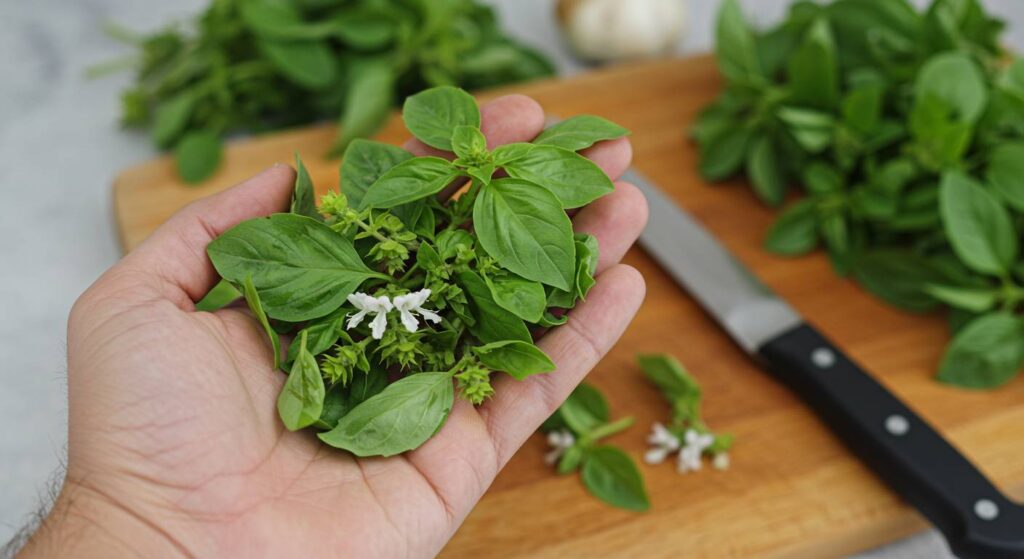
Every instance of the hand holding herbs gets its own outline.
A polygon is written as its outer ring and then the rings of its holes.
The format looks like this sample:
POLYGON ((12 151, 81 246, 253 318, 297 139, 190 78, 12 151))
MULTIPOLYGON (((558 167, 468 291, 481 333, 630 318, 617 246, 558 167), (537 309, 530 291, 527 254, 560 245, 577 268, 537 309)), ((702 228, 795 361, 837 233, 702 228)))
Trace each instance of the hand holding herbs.
POLYGON ((419 447, 445 423, 457 396, 478 406, 494 394, 491 375, 498 371, 519 380, 555 369, 552 360, 533 344, 530 328, 564 325, 568 316, 551 312, 573 308, 592 289, 599 255, 596 237, 574 233, 566 209, 582 206, 615 190, 604 170, 574 151, 627 134, 624 129, 595 116, 575 117, 551 127, 530 143, 511 143, 488 150, 476 101, 462 90, 441 86, 408 98, 402 115, 412 135, 429 147, 454 151, 454 161, 434 156, 416 157, 400 148, 361 139, 347 148, 341 170, 341 192, 328 193, 316 207, 312 182, 300 159, 290 213, 244 221, 210 243, 207 252, 221 277, 239 286, 271 341, 276 363, 290 373, 278 400, 278 412, 289 431, 316 425, 321 441, 359 456, 391 456, 419 447), (463 194, 442 203, 435 196, 461 179, 469 182, 463 194), (296 332, 284 363, 279 363, 279 333, 296 332))
MULTIPOLYGON (((325 409, 342 404, 325 417, 347 416, 348 404, 373 391, 381 376, 374 371, 382 359, 398 360, 423 345, 398 345, 388 356, 371 350, 382 342, 372 338, 373 311, 351 330, 345 327, 356 311, 346 298, 340 302, 352 316, 339 317, 340 328, 357 343, 365 340, 370 373, 361 372, 359 354, 312 353, 325 330, 285 326, 270 310, 291 307, 283 290, 261 292, 262 273, 246 274, 239 287, 253 286, 266 313, 233 305, 211 312, 196 312, 193 305, 220 279, 203 250, 213 239, 247 219, 290 210, 296 175, 285 166, 276 166, 245 183, 183 209, 98 280, 76 303, 69 319, 68 352, 69 435, 65 489, 25 555, 108 555, 125 544, 110 537, 129 533, 134 550, 143 555, 248 556, 257 540, 260 554, 285 557, 322 555, 325 549, 346 557, 400 556, 411 549, 428 556, 438 553, 497 474, 521 445, 557 407, 618 338, 643 299, 643 280, 635 270, 617 263, 639 233, 646 215, 642 197, 629 184, 617 183, 615 190, 579 210, 573 217, 574 232, 595 236, 600 246, 594 285, 569 313, 568 323, 539 337, 537 344, 558 369, 520 381, 504 373, 490 375, 494 394, 477 407, 458 397, 443 428, 416 450, 388 459, 363 459, 325 447, 311 432, 289 432, 278 417, 277 402, 287 376, 274 367, 274 354, 263 323, 282 330, 278 341, 293 354, 277 355, 304 373, 317 366, 341 376, 351 370, 348 384, 324 382, 325 409), (116 504, 97 492, 116 496, 116 504), (85 519, 103 518, 103 526, 85 519)), ((536 102, 512 95, 481 107, 480 127, 490 151, 504 144, 530 142, 541 133, 545 115, 536 102)), ((377 295, 395 276, 386 272, 389 251, 368 254, 380 241, 372 235, 351 241, 356 254, 373 275, 355 290, 395 302, 418 285, 377 295)), ((610 177, 618 177, 630 162, 627 139, 601 143, 583 152, 610 177)), ((440 343, 440 331, 456 316, 433 295, 419 306, 444 318, 436 327, 407 299, 400 303, 417 319, 422 340, 440 343)), ((482 277, 466 295, 468 317, 484 309, 505 317, 504 307, 486 302, 490 288, 482 277), (474 302, 473 293, 482 294, 483 307, 474 302)), ((330 281, 307 285, 325 298, 351 275, 330 264, 318 268, 330 281)), ((341 233, 315 218, 293 214, 260 219, 267 223, 311 222, 329 229, 332 242, 345 242, 341 233)), ((455 391, 451 378, 446 391, 428 371, 409 375, 423 378, 419 388, 442 399, 455 391)), ((268 242, 288 257, 320 236, 294 242, 288 235, 268 242)), ((391 308, 384 336, 409 337, 399 309, 391 308)), ((417 242, 432 246, 448 265, 459 257, 443 257, 440 219, 433 240, 417 234, 417 242)), ((323 264, 347 254, 333 244, 318 245, 323 264)), ((390 219, 377 220, 377 234, 402 237, 390 219)), ((295 272, 288 286, 305 295, 307 274, 295 272)), ((315 377, 293 386, 298 394, 317 392, 315 377)), ((435 217, 446 218, 450 203, 429 202, 435 217)), ((494 327, 481 332, 519 331, 514 319, 494 327)), ((415 155, 427 154, 426 146, 416 141, 405 146, 415 155)), ((471 350, 471 357, 485 363, 496 355, 471 350)), ((308 409, 284 407, 297 418, 311 415, 308 409)), ((460 251, 478 271, 478 254, 460 251)), ((308 198, 298 197, 294 207, 304 208, 308 198)), ((432 359, 448 359, 431 347, 432 359)), ((485 271, 494 284, 497 268, 485 271)), ((330 313, 312 322, 328 323, 330 313)))
POLYGON ((701 149, 700 172, 714 182, 744 172, 756 196, 771 206, 783 206, 791 183, 803 186, 803 196, 784 209, 764 242, 771 252, 798 256, 824 245, 838 274, 851 275, 868 290, 895 306, 918 312, 947 307, 953 339, 940 365, 938 379, 967 388, 994 388, 1014 378, 1024 362, 1024 265, 1019 248, 1024 218, 1024 62, 999 48, 1003 23, 988 15, 978 0, 936 0, 922 13, 903 0, 839 0, 826 5, 804 1, 793 3, 786 21, 771 29, 756 32, 745 23, 736 0, 725 1, 716 28, 718 64, 728 85, 718 99, 702 113, 691 133, 701 149))
POLYGON ((146 36, 111 26, 109 34, 139 50, 136 56, 96 68, 100 72, 128 65, 136 70, 136 83, 122 94, 122 120, 125 126, 150 129, 157 148, 174 150, 180 175, 187 182, 199 182, 214 172, 219 165, 222 137, 227 134, 273 130, 337 117, 342 131, 334 150, 340 153, 351 140, 372 135, 386 118, 397 99, 431 86, 450 85, 479 88, 549 76, 553 69, 545 57, 502 34, 492 9, 474 0, 365 0, 314 2, 291 0, 218 0, 211 3, 188 31, 175 24, 146 36))

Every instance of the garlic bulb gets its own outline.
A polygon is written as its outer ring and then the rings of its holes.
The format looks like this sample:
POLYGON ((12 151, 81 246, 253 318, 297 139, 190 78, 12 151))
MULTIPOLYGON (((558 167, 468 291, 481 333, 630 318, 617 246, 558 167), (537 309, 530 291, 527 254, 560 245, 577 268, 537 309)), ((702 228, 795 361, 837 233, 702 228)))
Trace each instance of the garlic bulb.
POLYGON ((662 55, 672 50, 681 38, 686 18, 686 0, 559 0, 558 16, 570 43, 580 57, 597 62, 603 62, 662 55))

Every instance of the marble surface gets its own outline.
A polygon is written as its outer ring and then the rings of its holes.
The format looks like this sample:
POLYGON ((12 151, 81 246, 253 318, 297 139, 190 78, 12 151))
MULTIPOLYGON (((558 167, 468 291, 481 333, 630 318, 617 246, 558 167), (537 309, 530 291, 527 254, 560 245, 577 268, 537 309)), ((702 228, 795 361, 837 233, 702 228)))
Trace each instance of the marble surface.
MULTIPOLYGON (((204 5, 206 0, 31 0, 1 0, 0 9, 0 103, 0 190, 6 203, 0 215, 3 266, 0 271, 0 393, 0 543, 10 537, 46 497, 51 478, 60 465, 66 440, 65 326, 67 313, 78 294, 120 256, 111 218, 110 181, 119 169, 155 155, 146 137, 118 129, 118 92, 129 80, 125 74, 92 81, 84 78, 85 67, 125 54, 124 48, 101 34, 102 22, 114 20, 138 29, 152 29, 169 20, 184 19, 204 5)), ((509 30, 550 53, 565 75, 582 71, 566 49, 551 16, 554 0, 494 0, 509 30)), ((939 536, 928 533, 861 556, 878 559, 951 558, 939 536)), ((689 32, 678 48, 682 52, 698 52, 710 49, 716 0, 690 1, 689 32)), ((1017 0, 990 0, 985 4, 1011 22, 1008 42, 1019 49, 1024 43, 1024 5, 1017 0)), ((746 0, 745 7, 757 23, 768 23, 780 17, 788 3, 784 0, 746 0)))

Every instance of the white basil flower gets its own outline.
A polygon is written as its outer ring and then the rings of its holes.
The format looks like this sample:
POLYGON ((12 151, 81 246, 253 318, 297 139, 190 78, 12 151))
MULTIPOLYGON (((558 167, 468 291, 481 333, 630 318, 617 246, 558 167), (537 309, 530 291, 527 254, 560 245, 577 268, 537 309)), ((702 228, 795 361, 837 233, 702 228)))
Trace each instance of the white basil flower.
POLYGON ((357 327, 368 314, 375 314, 374 318, 370 324, 372 338, 378 340, 382 338, 387 325, 387 314, 393 307, 391 300, 386 296, 375 297, 361 292, 357 292, 349 295, 347 299, 358 311, 348 319, 347 330, 357 327))
POLYGON ((702 450, 696 446, 688 445, 683 447, 678 456, 677 470, 681 473, 686 473, 690 471, 699 471, 702 467, 702 459, 701 461, 702 450))
POLYGON ((646 452, 644 456, 645 462, 649 464, 657 464, 663 462, 667 456, 680 448, 680 443, 679 439, 660 423, 653 423, 652 430, 646 441, 653 447, 646 452))
POLYGON ((712 462, 713 467, 718 470, 722 471, 727 470, 730 466, 730 458, 728 452, 721 452, 714 455, 712 462))
POLYGON ((575 438, 569 431, 564 429, 552 431, 547 434, 547 439, 548 443, 552 448, 549 452, 545 454, 544 461, 547 465, 554 465, 564 453, 575 444, 575 438))
POLYGON ((417 314, 426 320, 435 324, 441 322, 441 317, 435 312, 422 308, 422 306, 427 300, 431 294, 431 289, 422 289, 418 291, 395 297, 393 301, 394 308, 400 311, 401 322, 409 332, 416 332, 419 325, 416 315, 417 314))

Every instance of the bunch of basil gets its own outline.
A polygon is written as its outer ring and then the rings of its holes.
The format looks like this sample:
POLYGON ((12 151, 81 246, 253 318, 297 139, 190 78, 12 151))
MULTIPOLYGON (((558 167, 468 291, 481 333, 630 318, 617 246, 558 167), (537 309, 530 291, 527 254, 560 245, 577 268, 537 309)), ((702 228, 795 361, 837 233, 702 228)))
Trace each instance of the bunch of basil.
POLYGON ((476 88, 532 79, 553 73, 548 59, 502 34, 491 9, 473 0, 214 0, 196 22, 196 32, 185 32, 175 25, 145 37, 115 28, 112 34, 136 47, 137 82, 122 93, 123 121, 126 126, 151 129, 157 147, 175 150, 179 173, 188 182, 200 182, 218 168, 223 135, 241 131, 261 132, 329 118, 340 118, 342 134, 334 148, 339 154, 352 139, 371 135, 386 118, 395 101, 430 86, 453 85, 476 88))
POLYGON ((727 84, 723 93, 700 116, 691 133, 700 146, 700 172, 714 182, 745 172, 756 195, 768 205, 783 206, 791 183, 803 186, 803 196, 786 207, 768 234, 765 247, 783 255, 802 255, 823 243, 838 274, 850 274, 867 289, 892 304, 917 312, 948 306, 953 340, 940 364, 939 380, 964 387, 991 388, 1013 379, 1024 360, 1024 323, 1018 314, 1024 299, 1024 267, 1017 244, 1024 229, 1024 63, 999 48, 1000 22, 989 16, 977 0, 936 0, 921 14, 904 0, 839 0, 827 5, 804 1, 794 3, 784 23, 760 33, 748 27, 735 0, 726 0, 717 23, 717 61, 727 84))
POLYGON ((593 236, 574 233, 566 209, 578 207, 614 190, 612 183, 599 167, 575 151, 627 134, 627 130, 598 117, 578 116, 549 128, 530 143, 509 144, 489 150, 480 129, 480 113, 471 95, 449 86, 429 89, 406 100, 403 115, 407 128, 426 145, 454 153, 455 158, 417 157, 397 147, 366 140, 350 142, 341 164, 341 193, 328 193, 317 207, 312 184, 300 161, 290 213, 244 221, 210 243, 207 251, 220 276, 241 290, 271 340, 277 365, 290 372, 277 402, 281 418, 290 431, 310 426, 324 430, 319 436, 326 443, 361 456, 389 456, 418 447, 439 429, 449 414, 456 393, 477 405, 493 394, 490 375, 497 370, 519 379, 554 369, 554 364, 533 342, 530 328, 563 325, 568 317, 552 309, 570 309, 592 288, 599 249, 593 236), (468 181, 461 196, 442 201, 437 194, 468 181), (282 362, 279 336, 286 333, 295 336, 282 362), (427 297, 412 308, 399 305, 412 293, 427 297), (435 320, 418 322, 415 312, 435 320))

